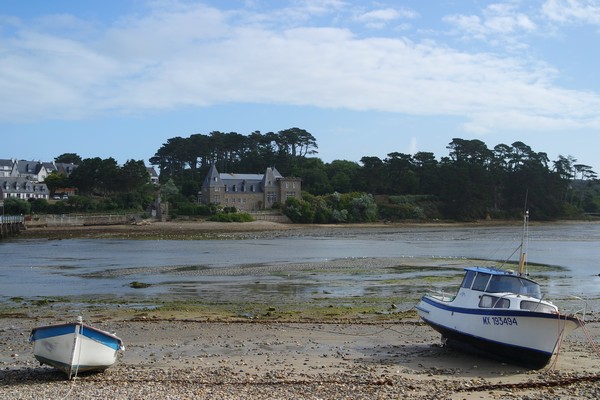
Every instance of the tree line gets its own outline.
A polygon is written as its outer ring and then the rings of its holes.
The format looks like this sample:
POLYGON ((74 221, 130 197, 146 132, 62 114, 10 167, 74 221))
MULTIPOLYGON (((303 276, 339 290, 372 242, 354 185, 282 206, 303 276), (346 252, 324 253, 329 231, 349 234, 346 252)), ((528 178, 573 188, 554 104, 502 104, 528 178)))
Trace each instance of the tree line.
MULTIPOLYGON (((327 163, 316 157, 318 150, 316 138, 304 129, 292 128, 276 132, 261 133, 257 130, 246 136, 235 132, 212 132, 168 139, 148 161, 160 170, 160 189, 163 200, 171 202, 174 210, 187 214, 215 213, 216 207, 201 208, 196 204, 203 180, 210 166, 215 164, 220 172, 261 173, 269 166, 275 167, 285 176, 302 178, 303 199, 279 206, 296 222, 342 222, 371 221, 375 219, 439 219, 468 220, 488 218, 505 219, 521 216, 527 196, 527 205, 536 219, 550 219, 579 216, 583 213, 600 213, 600 187, 597 176, 590 166, 578 163, 573 156, 561 156, 551 162, 546 153, 535 151, 525 143, 499 144, 490 149, 483 141, 453 138, 447 146, 448 155, 437 159, 433 153, 420 151, 414 154, 391 152, 384 158, 365 156, 358 161, 337 160, 327 163)), ((112 158, 103 159, 98 157, 84 159, 73 153, 66 153, 56 158, 56 162, 74 163, 78 166, 69 177, 55 172, 45 179, 51 193, 66 187, 77 187, 78 195, 56 204, 38 200, 31 203, 32 212, 147 210, 157 195, 158 187, 151 185, 145 163, 141 160, 129 160, 121 166, 112 158)))
MULTIPOLYGON (((432 152, 418 152, 413 155, 393 151, 384 158, 365 156, 358 162, 337 159, 327 164, 316 157, 318 146, 313 135, 299 127, 263 134, 256 131, 247 136, 236 133, 213 132, 169 139, 149 161, 160 167, 161 179, 173 178, 185 196, 195 196, 210 165, 215 164, 220 172, 262 172, 268 166, 274 166, 285 176, 302 177, 302 186, 312 203, 316 204, 315 196, 327 196, 334 193, 367 193, 374 197, 380 209, 380 217, 392 219, 407 218, 439 218, 461 220, 492 218, 511 218, 522 214, 527 195, 527 206, 538 219, 547 219, 576 216, 582 212, 596 213, 600 210, 597 174, 588 165, 580 164, 571 156, 562 156, 551 162, 546 153, 534 151, 531 147, 520 141, 510 144, 499 144, 490 149, 483 141, 454 138, 448 145, 449 154, 438 160, 432 152)), ((295 209, 308 207, 295 205, 295 209)))

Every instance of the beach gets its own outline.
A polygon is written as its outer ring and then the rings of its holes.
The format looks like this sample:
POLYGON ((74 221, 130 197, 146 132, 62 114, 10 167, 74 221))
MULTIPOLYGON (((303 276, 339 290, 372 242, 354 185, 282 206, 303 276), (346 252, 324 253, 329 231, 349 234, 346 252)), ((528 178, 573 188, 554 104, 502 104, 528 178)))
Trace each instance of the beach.
MULTIPOLYGON (((260 399, 370 399, 385 398, 430 399, 600 399, 600 356, 596 354, 586 334, 597 344, 600 331, 600 320, 592 312, 584 330, 577 329, 561 343, 558 354, 545 369, 534 371, 441 347, 439 334, 421 322, 409 305, 392 305, 389 313, 340 314, 326 310, 316 314, 277 314, 277 306, 264 308, 263 314, 245 316, 216 313, 184 306, 160 309, 128 309, 95 307, 87 308, 83 316, 86 323, 117 334, 127 346, 117 364, 102 373, 77 376, 73 381, 66 381, 64 375, 47 366, 40 366, 34 358, 28 336, 33 327, 73 320, 74 304, 54 304, 22 307, 6 305, 0 314, 0 399, 99 399, 187 399, 204 398, 227 399, 253 398, 260 399)), ((298 236, 314 234, 350 235, 362 226, 298 226, 256 221, 250 224, 176 223, 104 227, 48 228, 28 229, 22 237, 71 237, 104 238, 108 237, 194 239, 202 237, 231 238, 298 236)), ((317 266, 325 270, 340 261, 332 261, 317 266)), ((388 229, 384 225, 370 229, 388 229)), ((244 299, 230 299, 238 303, 244 299)))

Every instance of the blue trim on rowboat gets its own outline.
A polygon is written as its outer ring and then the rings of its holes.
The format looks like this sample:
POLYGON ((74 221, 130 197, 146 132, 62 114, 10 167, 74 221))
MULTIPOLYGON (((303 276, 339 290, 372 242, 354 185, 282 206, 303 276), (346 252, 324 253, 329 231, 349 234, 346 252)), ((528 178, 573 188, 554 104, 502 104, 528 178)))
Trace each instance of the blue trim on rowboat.
MULTIPOLYGON (((79 324, 81 327, 80 334, 115 350, 119 350, 122 346, 122 339, 87 325, 83 324, 79 324)), ((75 333, 75 326, 79 325, 76 323, 70 323, 68 324, 64 324, 34 328, 32 331, 30 340, 33 341, 75 333)))
POLYGON ((122 341, 118 338, 93 328, 84 325, 81 330, 80 334, 105 345, 106 346, 111 348, 115 350, 119 350, 122 345, 122 341))
POLYGON ((458 307, 444 304, 423 295, 422 301, 440 309, 453 312, 465 314, 510 317, 529 317, 542 318, 566 320, 574 322, 579 326, 581 321, 573 317, 558 314, 542 313, 533 311, 521 310, 494 309, 490 308, 477 309, 458 307))
POLYGON ((31 335, 31 341, 34 341, 47 338, 52 337, 60 336, 74 333, 76 324, 72 323, 73 324, 66 324, 50 326, 41 327, 33 329, 31 335))
POLYGON ((501 361, 520 365, 534 369, 539 369, 544 367, 550 360, 553 354, 544 351, 513 345, 486 339, 455 330, 432 322, 424 317, 423 320, 447 339, 447 346, 454 347, 475 354, 493 358, 501 361))

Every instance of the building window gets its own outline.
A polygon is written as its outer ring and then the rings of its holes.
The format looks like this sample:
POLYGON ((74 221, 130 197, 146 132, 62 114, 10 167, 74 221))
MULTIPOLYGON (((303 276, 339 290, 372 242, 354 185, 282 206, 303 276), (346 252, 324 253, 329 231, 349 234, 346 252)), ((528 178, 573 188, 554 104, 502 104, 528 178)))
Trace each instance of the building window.
POLYGON ((224 185, 224 188, 225 192, 229 192, 229 188, 228 185, 224 185))

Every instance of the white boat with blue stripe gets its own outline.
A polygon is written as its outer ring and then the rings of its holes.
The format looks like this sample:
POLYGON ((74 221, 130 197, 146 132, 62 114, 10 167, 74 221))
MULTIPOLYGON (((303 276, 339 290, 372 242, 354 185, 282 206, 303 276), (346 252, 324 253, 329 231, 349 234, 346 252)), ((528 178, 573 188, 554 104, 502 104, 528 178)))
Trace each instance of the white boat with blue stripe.
POLYGON ((48 364, 64 372, 70 380, 80 372, 103 371, 116 363, 119 350, 125 350, 121 338, 83 323, 79 317, 77 322, 39 327, 32 330, 30 340, 34 345, 34 355, 41 364, 48 364))
POLYGON ((558 307, 549 301, 544 300, 538 283, 530 279, 522 273, 526 253, 522 251, 519 272, 515 273, 501 269, 478 267, 465 268, 465 275, 456 296, 449 296, 442 293, 425 294, 416 308, 421 319, 442 335, 442 343, 503 361, 536 369, 544 368, 557 351, 562 339, 575 329, 583 326, 584 311, 581 320, 576 314, 566 315, 560 313, 558 307))

